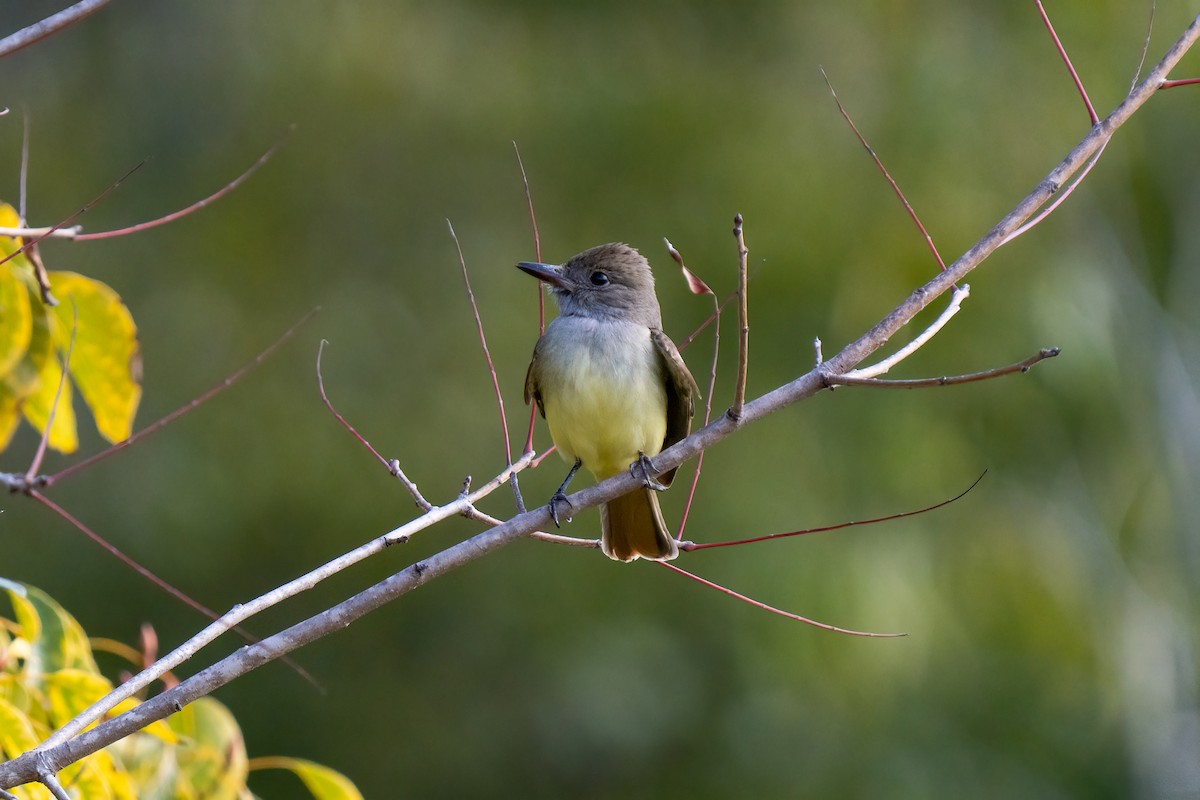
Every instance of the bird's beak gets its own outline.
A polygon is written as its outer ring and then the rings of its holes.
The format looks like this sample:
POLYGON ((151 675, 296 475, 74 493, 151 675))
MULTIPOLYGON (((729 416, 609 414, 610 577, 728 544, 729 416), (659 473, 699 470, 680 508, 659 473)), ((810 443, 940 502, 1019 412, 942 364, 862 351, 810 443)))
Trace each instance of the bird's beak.
POLYGON ((559 266, 534 262, 518 262, 516 266, 523 271, 546 283, 558 288, 569 290, 571 286, 567 278, 563 275, 559 266))

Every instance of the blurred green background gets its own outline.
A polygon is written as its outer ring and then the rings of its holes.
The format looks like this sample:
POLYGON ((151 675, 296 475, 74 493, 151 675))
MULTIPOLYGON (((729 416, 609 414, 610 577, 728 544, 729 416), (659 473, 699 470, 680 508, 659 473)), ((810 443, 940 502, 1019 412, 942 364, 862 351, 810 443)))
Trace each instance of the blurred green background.
MULTIPOLYGON (((819 74, 821 65, 950 260, 988 229, 1087 133, 1087 116, 1031 3, 521 3, 263 0, 254 2, 116 3, 77 26, 0 63, 7 117, 0 121, 0 197, 17 200, 23 110, 31 119, 29 215, 36 225, 61 220, 142 158, 148 165, 82 220, 93 232, 164 215, 221 187, 296 123, 280 154, 228 199, 170 226, 105 242, 44 246, 49 268, 78 270, 116 287, 137 319, 146 361, 142 427, 225 377, 316 304, 324 311, 266 366, 181 422, 54 489, 52 497, 144 564, 218 610, 253 597, 411 518, 412 502, 322 408, 313 378, 317 341, 326 338, 325 382, 337 407, 439 503, 503 466, 497 413, 445 221, 460 235, 519 448, 528 418, 520 390, 536 331, 534 283, 511 266, 535 255, 513 142, 520 144, 550 262, 606 240, 630 241, 655 263, 668 332, 679 341, 709 313, 705 299, 689 296, 660 243, 665 235, 721 294, 734 287, 733 213, 743 213, 752 260, 750 393, 760 394, 810 368, 814 335, 835 353, 936 270, 924 243, 840 117, 819 74)), ((769 418, 709 452, 687 536, 714 541, 915 509, 959 492, 986 468, 985 481, 952 507, 901 522, 679 558, 678 564, 769 603, 843 627, 909 633, 898 641, 833 635, 765 614, 649 564, 614 565, 595 552, 521 542, 430 585, 297 654, 326 688, 317 692, 285 667, 269 665, 217 693, 242 721, 251 753, 306 756, 346 772, 369 797, 1165 797, 1200 793, 1200 540, 1200 322, 1200 95, 1194 87, 1159 95, 1119 133, 1095 171, 1054 217, 976 271, 965 311, 896 376, 954 374, 1002 365, 1056 344, 1064 354, 1019 378, 916 393, 839 389, 769 418)), ((205 622, 123 567, 45 509, 9 496, 0 515, 0 574, 39 585, 76 613, 91 634, 131 640, 150 621, 168 649, 205 622)), ((1128 90, 1146 34, 1150 3, 1051 1, 1048 9, 1102 115, 1128 90)), ((252 622, 262 634, 306 616, 479 529, 455 519, 252 622)), ((1148 57, 1155 62, 1196 13, 1187 2, 1159 0, 1148 57)), ((527 500, 547 499, 565 469, 556 457, 521 482, 527 500)), ((6 3, 4 33, 59 10, 58 2, 6 3)), ((734 323, 725 320, 717 409, 730 401, 734 323)), ((24 470, 36 441, 25 429, 3 457, 3 470, 24 470)), ((684 354, 704 386, 713 343, 704 337, 684 354)), ((187 666, 186 675, 240 644, 230 637, 187 666)), ((263 797, 295 796, 294 785, 253 779, 263 797)), ((566 532, 595 536, 598 516, 586 512, 566 532)), ((483 508, 507 517, 512 498, 498 491, 483 508)), ((1200 74, 1200 53, 1189 54, 1176 77, 1200 74)), ((683 490, 664 498, 668 518, 679 519, 683 490)), ((85 453, 103 445, 85 430, 85 453)))

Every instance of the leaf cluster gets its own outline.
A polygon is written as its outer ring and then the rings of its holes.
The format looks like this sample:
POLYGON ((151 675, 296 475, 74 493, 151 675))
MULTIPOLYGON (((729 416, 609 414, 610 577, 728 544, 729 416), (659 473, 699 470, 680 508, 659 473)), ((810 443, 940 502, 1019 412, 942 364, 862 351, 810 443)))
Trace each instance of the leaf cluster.
MULTIPOLYGON (((0 257, 9 259, 0 264, 0 450, 7 446, 22 416, 39 432, 49 427, 48 446, 68 454, 78 448, 78 430, 72 399, 76 387, 90 410, 100 434, 111 443, 128 439, 141 395, 141 365, 136 326, 130 312, 117 293, 103 282, 71 272, 53 271, 48 273, 52 294, 61 301, 53 306, 43 302, 31 260, 23 253, 17 253, 24 243, 18 238, 0 237, 0 257)), ((0 227, 19 228, 21 221, 14 207, 0 202, 0 227)))
MULTIPOLYGON (((212 698, 201 698, 165 720, 154 723, 138 733, 78 761, 58 774, 62 785, 83 800, 157 800, 199 798, 249 800, 255 797, 246 785, 252 769, 283 769, 293 772, 317 800, 360 800, 361 794, 346 777, 323 766, 299 759, 275 757, 250 761, 238 723, 226 707, 212 698)), ((93 643, 75 618, 41 590, 0 577, 0 589, 7 595, 13 611, 11 618, 0 616, 0 758, 11 758, 34 748, 50 733, 113 689, 111 682, 100 673, 93 655, 93 643)), ((48 800, 52 796, 46 786, 31 784, 12 790, 22 800, 48 800)), ((106 647, 132 657, 138 655, 131 649, 112 642, 106 647)), ((132 697, 113 710, 114 715, 138 705, 132 697)))

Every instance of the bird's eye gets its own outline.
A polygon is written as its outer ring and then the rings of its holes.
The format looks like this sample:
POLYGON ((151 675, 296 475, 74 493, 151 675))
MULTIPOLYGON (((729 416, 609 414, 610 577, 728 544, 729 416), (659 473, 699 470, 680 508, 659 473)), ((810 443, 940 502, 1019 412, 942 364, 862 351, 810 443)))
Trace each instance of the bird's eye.
POLYGON ((598 271, 591 274, 590 279, 591 283, 595 286, 603 286, 608 284, 610 280, 607 274, 600 271, 598 271))

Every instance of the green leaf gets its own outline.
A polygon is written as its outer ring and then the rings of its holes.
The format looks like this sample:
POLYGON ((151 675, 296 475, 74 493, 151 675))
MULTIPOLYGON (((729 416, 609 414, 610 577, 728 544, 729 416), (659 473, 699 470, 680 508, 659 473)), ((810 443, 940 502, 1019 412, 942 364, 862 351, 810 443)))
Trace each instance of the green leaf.
POLYGON ((69 370, 103 437, 113 443, 129 438, 141 394, 141 365, 135 322, 116 292, 103 283, 72 272, 50 272, 52 291, 60 302, 55 311, 54 339, 63 354, 71 347, 69 370))
POLYGON ((303 759, 284 757, 255 758, 251 763, 252 769, 286 769, 297 775, 311 794, 317 800, 362 800, 362 796, 352 781, 340 773, 322 765, 303 759))

